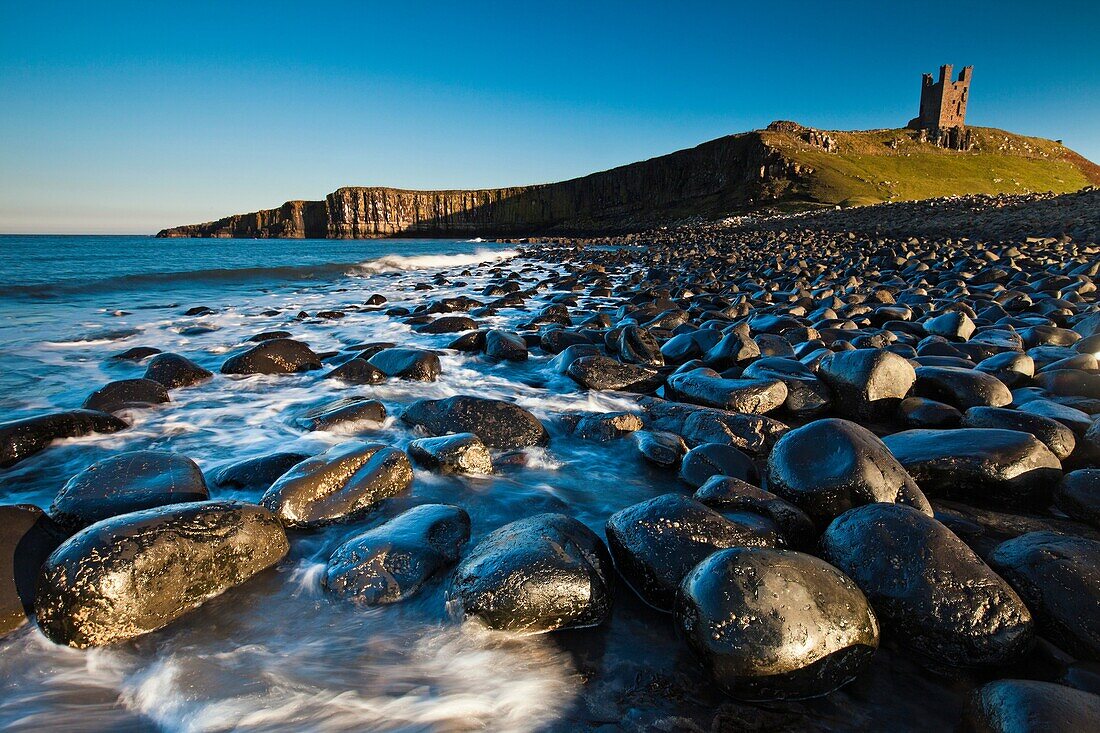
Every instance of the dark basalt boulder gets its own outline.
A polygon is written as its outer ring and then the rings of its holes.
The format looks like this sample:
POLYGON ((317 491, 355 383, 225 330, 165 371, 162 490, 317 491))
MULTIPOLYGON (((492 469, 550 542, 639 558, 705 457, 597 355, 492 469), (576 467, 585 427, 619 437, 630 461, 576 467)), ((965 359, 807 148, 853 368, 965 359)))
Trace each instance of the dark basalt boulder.
POLYGON ((617 439, 641 429, 644 425, 638 414, 631 412, 621 412, 598 414, 568 414, 560 416, 564 429, 568 431, 575 437, 586 440, 605 442, 617 439))
POLYGON ((684 441, 680 436, 670 432, 646 430, 640 430, 633 433, 632 437, 639 452, 643 458, 659 466, 671 467, 678 466, 688 449, 684 441))
POLYGON ((492 629, 531 633, 595 626, 605 621, 610 612, 612 563, 602 542, 590 529, 575 519, 559 514, 540 514, 504 525, 486 536, 459 565, 447 593, 447 607, 453 618, 474 619, 492 629))
POLYGON ((572 361, 565 371, 574 381, 589 389, 628 391, 642 393, 651 393, 663 383, 664 379, 658 372, 640 365, 623 363, 613 358, 600 355, 578 357, 572 361))
POLYGON ((383 499, 392 497, 408 489, 413 479, 412 469, 405 452, 381 444, 349 441, 299 463, 273 483, 261 500, 261 504, 272 511, 287 527, 311 527, 353 519, 367 512, 383 499))
POLYGON ((291 332, 283 330, 276 330, 274 331, 261 332, 252 336, 247 340, 250 342, 261 342, 276 339, 291 338, 293 334, 291 332))
POLYGON ((906 397, 899 405, 898 411, 900 419, 908 426, 916 428, 950 428, 957 427, 962 420, 963 415, 954 406, 923 397, 906 397))
POLYGON ((976 365, 976 370, 990 374, 995 377, 1006 386, 1012 389, 1028 383, 1035 373, 1035 362, 1033 358, 1026 354, 1014 351, 1007 351, 985 358, 976 365))
POLYGON ((111 357, 115 361, 129 361, 138 362, 153 355, 161 353, 161 350, 154 347, 138 346, 126 350, 111 357))
POLYGON ((0 505, 0 636, 22 627, 28 620, 33 612, 35 584, 41 567, 47 558, 68 534, 37 507, 32 505, 0 505))
POLYGON ((702 358, 705 363, 717 369, 723 369, 741 363, 751 361, 761 355, 759 347, 751 337, 749 328, 747 324, 741 324, 724 335, 702 358))
POLYGON ((818 364, 817 376, 832 390, 836 407, 842 414, 856 418, 871 419, 893 414, 901 400, 907 396, 916 379, 915 369, 905 358, 883 349, 857 349, 852 351, 832 352, 824 356, 818 364))
POLYGON ((517 334, 497 329, 486 332, 484 350, 486 355, 493 359, 508 361, 526 361, 528 357, 528 350, 526 342, 517 334))
POLYGON ((931 516, 930 505, 914 480, 878 437, 865 428, 847 420, 831 418, 815 421, 789 432, 779 439, 767 460, 768 489, 801 509, 822 528, 843 512, 854 507, 876 502, 898 503, 912 506, 931 516))
POLYGON ((990 562, 1000 575, 1016 589, 1035 615, 1040 634, 1080 659, 1100 661, 1100 541, 1045 531, 1024 534, 999 545, 990 557, 990 562))
POLYGON ((236 462, 223 468, 214 474, 208 483, 220 489, 228 490, 264 492, 281 476, 297 464, 311 456, 309 454, 293 452, 280 452, 236 462))
POLYGON ((776 526, 785 541, 783 545, 797 549, 811 549, 817 540, 817 531, 811 519, 800 509, 774 494, 737 478, 725 476, 712 476, 694 494, 694 499, 723 514, 731 512, 751 512, 770 519, 776 526))
POLYGON ((916 379, 912 391, 914 395, 948 403, 963 410, 973 407, 1003 407, 1012 403, 1012 392, 993 375, 980 371, 955 367, 944 367, 922 366, 915 369, 916 379))
POLYGON ((976 326, 972 319, 966 314, 958 311, 953 311, 928 319, 923 325, 928 334, 954 340, 966 341, 974 333, 976 326))
POLYGON ((646 329, 636 325, 626 325, 619 333, 617 346, 619 355, 624 362, 649 366, 664 366, 664 359, 659 344, 652 334, 646 329))
POLYGON ((401 418, 404 422, 421 428, 434 436, 465 432, 474 433, 487 446, 498 449, 506 449, 547 444, 550 436, 541 422, 525 409, 504 401, 468 396, 455 396, 437 400, 424 399, 416 401, 407 407, 401 418))
POLYGON ((453 333, 474 330, 478 329, 478 322, 467 316, 443 316, 416 328, 417 332, 428 334, 440 334, 453 333))
POLYGON ((35 608, 39 627, 51 641, 79 648, 112 644, 160 629, 210 599, 226 591, 279 561, 290 549, 284 530, 276 518, 264 508, 240 502, 204 501, 156 508, 114 517, 92 525, 65 541, 46 561, 36 587, 35 608))
POLYGON ((740 413, 701 407, 699 408, 688 408, 688 412, 679 429, 688 441, 695 444, 712 442, 735 446, 754 455, 765 455, 771 450, 778 438, 788 431, 788 426, 781 422, 764 416, 740 413))
POLYGON ((972 695, 959 728, 960 733, 1080 733, 1095 729, 1100 716, 1100 696, 1084 691, 1049 682, 1027 680, 1003 679, 985 684, 972 695))
POLYGON ((336 595, 366 606, 394 603, 414 595, 432 578, 457 562, 461 548, 470 537, 470 518, 466 511, 456 506, 437 504, 418 505, 375 528, 351 538, 336 549, 329 559, 322 582, 325 588, 336 595))
POLYGON ((1068 516, 1100 528, 1100 469, 1091 468, 1074 471, 1064 475, 1061 482, 1054 492, 1054 504, 1068 516))
POLYGON ((370 385, 382 383, 388 378, 385 372, 372 364, 368 360, 361 357, 356 357, 334 368, 324 375, 324 379, 337 379, 350 384, 361 385, 370 385))
POLYGON ((231 357, 224 362, 221 368, 221 373, 242 375, 257 374, 283 374, 303 372, 322 368, 321 359, 306 344, 292 339, 282 338, 265 340, 244 352, 231 357))
POLYGON ((570 346, 555 355, 547 364, 547 368, 559 374, 566 374, 571 364, 582 357, 597 356, 601 355, 600 348, 594 344, 587 343, 570 346))
POLYGON ((988 428, 1012 430, 1030 433, 1045 444, 1060 462, 1072 454, 1077 441, 1072 430, 1058 421, 1039 415, 1008 408, 975 407, 967 410, 963 418, 962 427, 971 428, 988 428))
POLYGON ((801 699, 825 695, 852 681, 867 664, 879 645, 879 630, 876 618, 859 588, 841 572, 818 558, 798 552, 766 548, 739 548, 716 551, 697 565, 685 578, 676 601, 675 616, 678 629, 721 690, 738 699, 752 701, 801 699))
POLYGON ((726 379, 709 369, 697 369, 673 375, 668 379, 666 389, 671 397, 683 401, 735 412, 754 414, 764 414, 783 406, 789 392, 784 382, 777 380, 762 381, 739 379, 726 379))
POLYGON ((347 398, 310 410, 297 421, 303 428, 312 431, 337 430, 362 426, 366 424, 375 427, 380 426, 385 421, 387 414, 384 404, 378 401, 361 398, 347 398))
POLYGON ((990 667, 1012 663, 1027 651, 1034 633, 1030 611, 1014 590, 991 570, 964 542, 940 522, 909 507, 887 504, 870 504, 846 512, 831 523, 820 541, 825 558, 848 575, 863 590, 887 632, 894 635, 900 644, 924 656, 927 664, 959 667, 990 667))
POLYGON ((832 405, 832 397, 827 387, 803 363, 791 358, 770 357, 760 359, 750 364, 744 371, 742 376, 747 379, 764 381, 771 380, 780 380, 786 385, 788 393, 783 407, 794 414, 805 417, 816 415, 827 411, 832 405))
POLYGON ((491 474, 493 469, 491 455, 480 439, 474 433, 459 433, 437 437, 416 439, 409 446, 409 455, 417 463, 430 468, 448 472, 479 474, 491 474))
POLYGON ((729 476, 753 483, 759 483, 758 471, 751 458, 733 446, 715 443, 705 443, 692 448, 682 459, 680 474, 681 479, 694 488, 698 488, 713 476, 729 476))
POLYGON ((883 439, 886 446, 926 494, 995 503, 1006 503, 1018 506, 1044 506, 1049 502, 1051 490, 1062 477, 1061 464, 1045 445, 1029 433, 996 429, 963 428, 954 430, 911 430, 893 434, 883 439))
POLYGON ((429 382, 435 381, 441 372, 440 360, 437 355, 432 352, 420 349, 410 348, 389 348, 376 353, 368 359, 369 363, 383 372, 390 377, 429 382))
POLYGON ((619 572, 631 587, 645 602, 661 611, 671 612, 677 588, 684 577, 696 564, 717 550, 732 547, 774 547, 777 539, 774 525, 760 518, 754 520, 750 514, 733 521, 695 500, 679 494, 665 494, 621 510, 610 517, 605 525, 608 545, 619 572))
POLYGON ((209 495, 202 472, 193 460, 168 451, 143 450, 124 453, 96 462, 70 479, 59 491, 49 509, 51 517, 72 533, 96 522, 118 515, 173 504, 207 500, 209 495))
POLYGON ((138 378, 111 382, 91 394, 82 405, 83 409, 111 413, 129 408, 150 406, 170 402, 170 397, 166 388, 159 383, 148 379, 138 378))
POLYGON ((46 448, 55 439, 80 437, 93 433, 114 433, 127 428, 128 424, 119 418, 104 412, 81 409, 43 415, 0 423, 0 467, 7 468, 46 448))
POLYGON ((162 353, 151 359, 144 374, 144 378, 161 384, 168 389, 173 389, 192 386, 203 382, 213 377, 213 373, 183 356, 172 353, 162 353))

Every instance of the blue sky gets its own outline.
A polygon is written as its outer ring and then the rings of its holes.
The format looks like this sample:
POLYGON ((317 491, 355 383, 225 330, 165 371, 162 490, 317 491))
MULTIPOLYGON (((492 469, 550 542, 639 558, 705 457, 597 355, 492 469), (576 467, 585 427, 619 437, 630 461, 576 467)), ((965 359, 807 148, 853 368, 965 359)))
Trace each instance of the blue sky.
POLYGON ((969 122, 1058 139, 1095 161, 1100 158, 1100 1, 1028 2, 865 3, 861 2, 491 3, 279 3, 65 3, 0 0, 0 232, 144 232, 277 205, 290 198, 319 198, 342 185, 387 185, 410 188, 490 187, 559 180, 643 159, 786 118, 831 130, 903 126, 917 111, 920 75, 946 63, 975 65, 969 122))

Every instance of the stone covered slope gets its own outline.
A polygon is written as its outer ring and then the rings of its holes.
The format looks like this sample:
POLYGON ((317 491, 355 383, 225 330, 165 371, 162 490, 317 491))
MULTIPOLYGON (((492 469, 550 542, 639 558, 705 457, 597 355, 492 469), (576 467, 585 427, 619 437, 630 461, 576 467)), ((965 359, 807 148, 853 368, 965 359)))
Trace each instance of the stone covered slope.
POLYGON ((521 236, 541 234, 592 234, 636 231, 665 222, 697 217, 711 218, 773 207, 788 210, 971 193, 1025 193, 1031 191, 1072 191, 1100 181, 1099 168, 1057 143, 974 127, 975 148, 967 152, 949 151, 914 139, 912 131, 894 130, 830 134, 789 123, 775 123, 766 130, 719 138, 693 148, 563 182, 501 189, 433 191, 416 191, 377 187, 345 187, 330 194, 322 201, 289 201, 279 208, 230 216, 217 221, 162 230, 158 237, 362 238, 413 236, 521 236))

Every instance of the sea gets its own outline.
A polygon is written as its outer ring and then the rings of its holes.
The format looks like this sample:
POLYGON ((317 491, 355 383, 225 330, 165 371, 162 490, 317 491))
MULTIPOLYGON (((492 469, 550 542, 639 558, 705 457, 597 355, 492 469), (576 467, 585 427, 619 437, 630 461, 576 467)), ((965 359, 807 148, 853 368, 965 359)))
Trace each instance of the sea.
MULTIPOLYGON (((327 559, 339 544, 419 503, 457 503, 473 517, 472 543, 509 521, 551 510, 574 515, 602 536, 604 522, 616 510, 671 490, 676 476, 653 472, 627 440, 601 444, 570 437, 554 426, 560 414, 638 409, 627 397, 584 392, 549 366, 550 356, 535 351, 525 364, 497 364, 475 354, 444 352, 442 377, 434 384, 396 380, 360 388, 312 374, 215 378, 203 385, 171 391, 171 403, 122 413, 132 427, 119 433, 65 440, 0 473, 0 503, 30 503, 47 508, 64 482, 97 460, 136 449, 171 450, 192 458, 208 475, 231 463, 280 451, 316 453, 346 440, 363 439, 404 447, 418 435, 392 416, 413 400, 471 394, 508 400, 529 409, 552 429, 551 447, 531 450, 487 477, 446 476, 417 468, 412 490, 358 522, 291 534, 291 553, 273 569, 207 603, 164 629, 122 644, 82 652, 53 644, 32 623, 0 640, 0 729, 33 731, 410 730, 562 731, 613 723, 654 703, 628 697, 662 675, 684 676, 702 691, 710 688, 664 616, 621 594, 613 621, 598 629, 523 637, 484 631, 447 617, 444 575, 411 600, 368 609, 328 597, 319 582, 327 559), (318 406, 356 395, 382 400, 392 417, 368 434, 303 431, 296 418, 318 406)), ((0 236, 0 422, 80 406, 89 393, 110 381, 141 376, 145 365, 111 359, 131 347, 148 346, 184 355, 214 372, 259 331, 286 330, 318 352, 338 352, 350 345, 381 341, 444 350, 454 335, 423 335, 383 310, 460 294, 478 297, 486 285, 515 271, 527 287, 554 269, 506 244, 458 240, 267 240, 167 239, 133 236, 0 236), (339 321, 314 318, 319 310, 345 310, 339 321), (362 306, 375 293, 388 299, 382 310, 362 306), (204 315, 184 315, 198 305, 212 310, 204 315)), ((557 294, 547 290, 524 309, 506 309, 480 320, 490 327, 515 328, 557 294)), ((258 501, 260 495, 212 490, 212 497, 258 501)), ((582 297, 582 305, 597 311, 602 304, 582 297)))

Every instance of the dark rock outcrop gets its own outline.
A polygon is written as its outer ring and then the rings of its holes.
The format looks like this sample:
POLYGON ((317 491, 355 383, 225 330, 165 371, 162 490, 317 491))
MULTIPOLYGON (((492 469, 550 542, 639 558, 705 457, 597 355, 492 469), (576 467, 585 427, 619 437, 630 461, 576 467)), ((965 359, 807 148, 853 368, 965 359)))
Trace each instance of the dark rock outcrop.
POLYGON ((46 448, 55 439, 79 437, 93 433, 115 433, 128 427, 126 422, 108 413, 81 409, 43 415, 0 423, 0 467, 9 467, 46 448))
POLYGON ((544 426, 528 411, 516 405, 504 401, 468 396, 456 396, 438 400, 422 399, 408 406, 401 417, 405 422, 422 428, 434 436, 465 432, 476 434, 485 445, 493 448, 504 449, 546 444, 550 438, 544 426))

